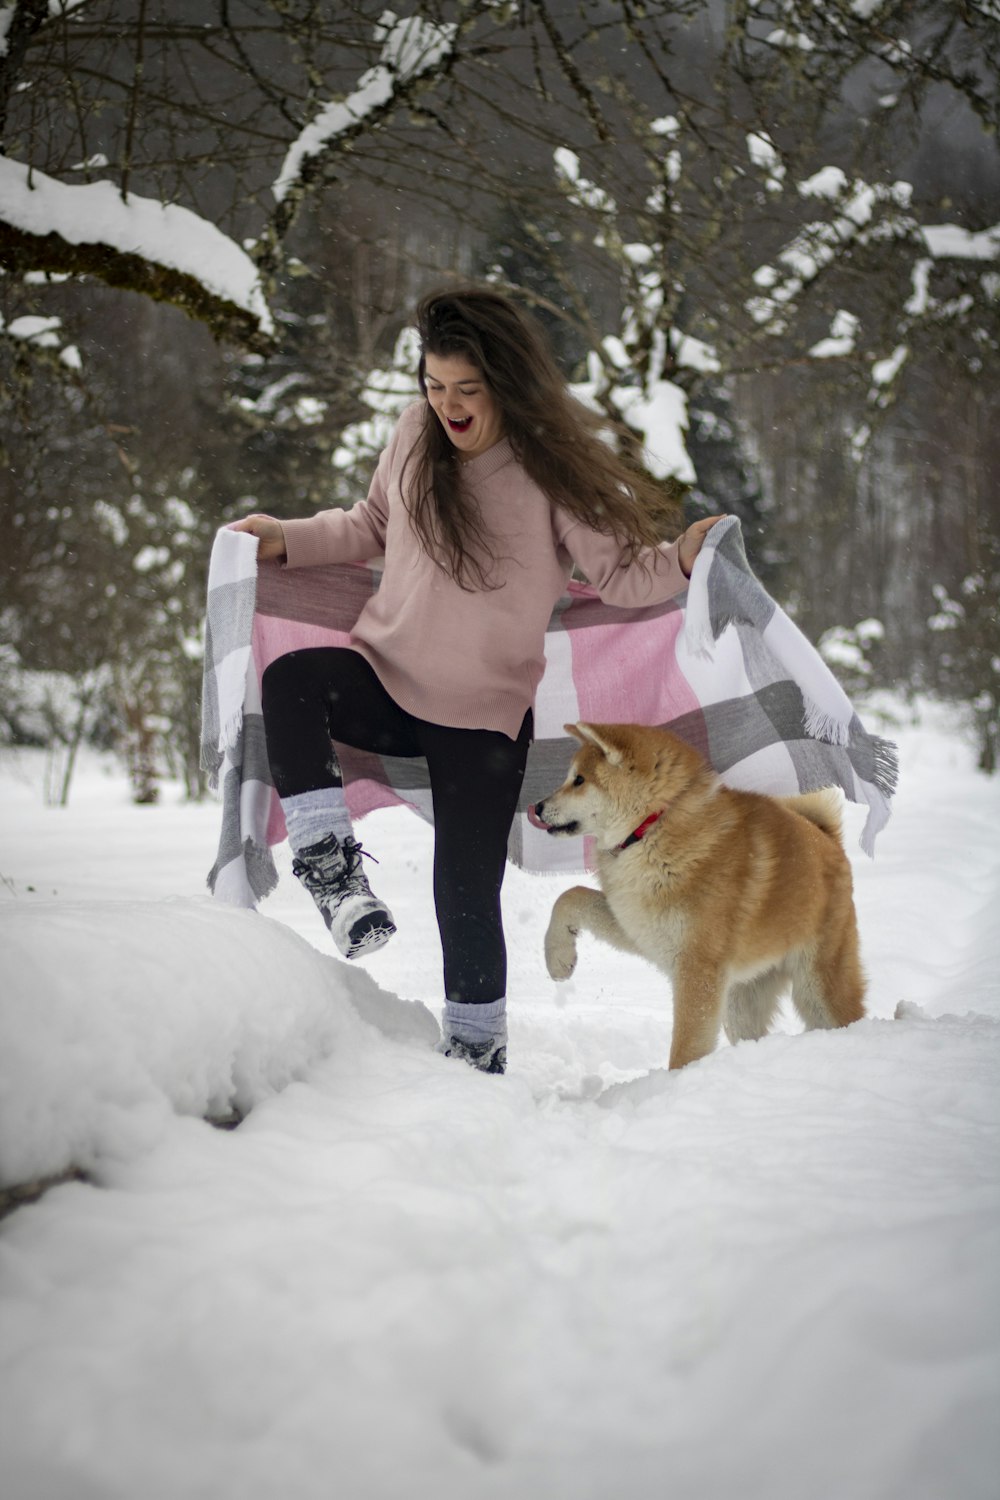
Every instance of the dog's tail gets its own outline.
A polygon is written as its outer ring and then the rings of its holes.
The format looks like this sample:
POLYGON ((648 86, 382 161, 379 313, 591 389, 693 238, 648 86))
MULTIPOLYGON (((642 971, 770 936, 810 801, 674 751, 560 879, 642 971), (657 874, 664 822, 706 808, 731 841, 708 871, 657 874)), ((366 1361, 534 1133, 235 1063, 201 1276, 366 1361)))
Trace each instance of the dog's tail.
POLYGON ((819 791, 779 799, 788 809, 813 823, 829 836, 842 842, 842 796, 836 788, 826 788, 819 791))

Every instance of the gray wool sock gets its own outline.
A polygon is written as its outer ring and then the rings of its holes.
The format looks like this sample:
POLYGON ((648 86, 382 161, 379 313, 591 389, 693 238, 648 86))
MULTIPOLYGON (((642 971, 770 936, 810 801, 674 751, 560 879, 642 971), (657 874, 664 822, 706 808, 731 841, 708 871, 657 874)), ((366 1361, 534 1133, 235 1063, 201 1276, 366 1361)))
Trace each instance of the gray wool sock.
POLYGON ((443 1014, 442 1029, 445 1035, 467 1043, 480 1043, 493 1040, 507 1042, 506 996, 492 1002, 472 1003, 446 1000, 443 1014))
POLYGON ((298 854, 332 833, 342 842, 353 834, 353 825, 347 806, 343 787, 333 787, 303 793, 281 799, 281 806, 285 819, 289 843, 294 853, 298 854))

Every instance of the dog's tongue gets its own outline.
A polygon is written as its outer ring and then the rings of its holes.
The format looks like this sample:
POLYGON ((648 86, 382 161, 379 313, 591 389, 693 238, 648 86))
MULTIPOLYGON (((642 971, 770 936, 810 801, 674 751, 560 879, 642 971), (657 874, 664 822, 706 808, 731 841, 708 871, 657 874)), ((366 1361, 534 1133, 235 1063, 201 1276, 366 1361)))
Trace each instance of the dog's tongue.
POLYGON ((529 822, 534 827, 547 832, 548 826, 537 814, 533 805, 530 803, 526 810, 526 814, 529 822))

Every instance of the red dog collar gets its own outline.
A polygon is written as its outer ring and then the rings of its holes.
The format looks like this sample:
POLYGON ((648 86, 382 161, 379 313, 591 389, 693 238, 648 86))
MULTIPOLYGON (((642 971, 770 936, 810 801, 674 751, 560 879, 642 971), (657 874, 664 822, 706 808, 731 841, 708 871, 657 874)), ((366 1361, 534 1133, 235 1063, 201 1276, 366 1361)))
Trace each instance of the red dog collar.
POLYGON ((615 852, 619 852, 642 839, 648 830, 662 815, 663 809, 651 814, 617 847, 615 852))

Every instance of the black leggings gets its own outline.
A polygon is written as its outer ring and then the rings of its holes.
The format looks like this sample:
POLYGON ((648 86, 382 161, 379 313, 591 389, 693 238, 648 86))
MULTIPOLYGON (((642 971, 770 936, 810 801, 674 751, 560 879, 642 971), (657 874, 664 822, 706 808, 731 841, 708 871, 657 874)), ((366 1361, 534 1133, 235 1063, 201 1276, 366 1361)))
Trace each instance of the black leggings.
POLYGON ((425 757, 428 764, 435 826, 434 899, 443 952, 445 994, 449 999, 474 1003, 494 1001, 506 994, 506 953, 500 905, 508 838, 523 779, 533 720, 528 711, 516 742, 501 732, 436 725, 407 713, 391 698, 366 660, 351 648, 315 648, 293 652, 274 661, 263 674, 262 703, 268 755, 274 784, 280 797, 343 785, 333 740, 358 749, 399 757, 425 757))

